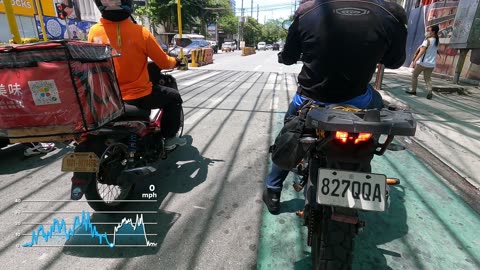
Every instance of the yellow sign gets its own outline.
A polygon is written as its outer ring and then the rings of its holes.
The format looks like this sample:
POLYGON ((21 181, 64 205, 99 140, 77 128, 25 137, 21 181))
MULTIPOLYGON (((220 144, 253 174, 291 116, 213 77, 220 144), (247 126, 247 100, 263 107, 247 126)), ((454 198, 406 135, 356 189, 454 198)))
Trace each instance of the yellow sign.
MULTIPOLYGON (((54 0, 40 0, 42 8, 43 14, 44 16, 57 17, 56 8, 55 10, 54 0)), ((67 1, 62 1, 65 2, 67 1)))
MULTIPOLYGON (((35 8, 33 0, 12 0, 12 4, 14 13, 15 15, 19 15, 34 16, 35 12, 35 8)), ((0 0, 0 12, 5 12, 5 7, 3 3, 3 0, 0 0)))
MULTIPOLYGON (((12 3, 15 15, 23 15, 32 16, 36 14, 35 9, 34 0, 12 0, 12 3)), ((56 17, 57 16, 55 6, 55 0, 40 0, 40 3, 42 7, 43 15, 46 16, 56 17)), ((5 12, 5 9, 3 4, 3 0, 0 0, 0 12, 5 12)))

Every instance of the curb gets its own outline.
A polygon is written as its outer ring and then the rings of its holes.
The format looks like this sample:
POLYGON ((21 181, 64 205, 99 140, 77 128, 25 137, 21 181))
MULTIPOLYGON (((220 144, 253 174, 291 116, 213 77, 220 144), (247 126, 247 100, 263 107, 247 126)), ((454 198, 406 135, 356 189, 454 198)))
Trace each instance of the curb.
MULTIPOLYGON (((473 86, 480 86, 480 81, 469 79, 464 78, 460 78, 459 82, 473 86)), ((432 77, 446 80, 451 81, 453 81, 453 76, 437 73, 432 73, 432 77)), ((453 85, 453 82, 452 83, 453 85)))
MULTIPOLYGON (((480 191, 480 188, 475 185, 471 178, 467 176, 455 166, 446 160, 442 157, 432 152, 429 147, 419 140, 414 136, 412 137, 407 137, 422 147, 426 151, 439 160, 464 179, 472 186, 476 189, 480 191)), ((392 103, 391 101, 401 104, 405 108, 409 109, 414 115, 416 113, 411 110, 409 106, 401 100, 387 91, 383 90, 381 93, 383 97, 387 97, 386 101, 392 103)), ((417 130, 421 130, 429 132, 434 133, 431 129, 419 122, 417 122, 417 130)))
POLYGON ((467 95, 469 94, 468 90, 464 87, 460 86, 457 87, 453 86, 437 86, 433 85, 431 89, 435 92, 446 93, 457 93, 460 95, 467 95))

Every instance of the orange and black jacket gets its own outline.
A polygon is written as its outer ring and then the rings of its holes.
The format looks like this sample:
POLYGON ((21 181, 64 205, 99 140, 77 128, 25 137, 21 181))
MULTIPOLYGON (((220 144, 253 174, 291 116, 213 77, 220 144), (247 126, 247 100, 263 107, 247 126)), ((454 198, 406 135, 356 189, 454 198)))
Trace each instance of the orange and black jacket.
POLYGON ((142 26, 135 24, 129 18, 120 22, 114 22, 101 18, 99 23, 96 24, 89 30, 88 41, 103 44, 109 44, 121 54, 121 56, 114 58, 115 67, 122 94, 124 100, 133 100, 141 98, 150 94, 152 90, 152 83, 150 82, 147 67, 148 57, 154 61, 161 69, 170 69, 175 67, 176 63, 176 59, 167 55, 158 44, 152 33, 142 26))

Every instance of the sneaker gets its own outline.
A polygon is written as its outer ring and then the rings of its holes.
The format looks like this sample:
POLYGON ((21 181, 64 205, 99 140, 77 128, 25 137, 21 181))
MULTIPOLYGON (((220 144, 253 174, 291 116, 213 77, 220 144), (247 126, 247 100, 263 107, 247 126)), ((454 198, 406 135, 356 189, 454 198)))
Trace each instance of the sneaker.
POLYGON ((46 153, 50 152, 56 149, 55 144, 53 143, 31 143, 29 144, 25 144, 27 147, 24 152, 24 156, 28 157, 46 153))
POLYGON ((432 91, 428 92, 428 93, 426 97, 428 99, 432 99, 433 95, 432 91))
POLYGON ((72 180, 71 191, 71 199, 74 200, 80 200, 83 196, 85 192, 88 185, 88 181, 78 178, 72 177, 71 182, 72 180))
POLYGON ((262 198, 268 209, 271 214, 275 215, 279 214, 280 208, 280 197, 281 193, 279 192, 275 192, 269 189, 265 189, 263 193, 263 194, 262 198))
POLYGON ((165 149, 168 151, 174 150, 177 146, 183 146, 187 144, 187 142, 185 138, 176 137, 172 137, 165 140, 165 149))

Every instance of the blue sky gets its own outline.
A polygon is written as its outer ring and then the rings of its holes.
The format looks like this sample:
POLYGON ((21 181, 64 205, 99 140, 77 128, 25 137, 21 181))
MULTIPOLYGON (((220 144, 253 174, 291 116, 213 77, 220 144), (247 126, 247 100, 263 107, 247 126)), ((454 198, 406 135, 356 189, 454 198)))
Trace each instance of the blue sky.
MULTIPOLYGON (((295 0, 253 0, 253 4, 254 8, 253 17, 256 18, 257 16, 257 3, 259 6, 260 11, 259 14, 259 22, 264 24, 264 20, 267 19, 286 18, 291 15, 294 7, 295 0)), ((244 0, 245 15, 251 16, 251 4, 252 0, 244 0)), ((236 0, 237 15, 239 15, 241 7, 242 0, 236 0)), ((299 1, 297 0, 297 6, 299 1)))

